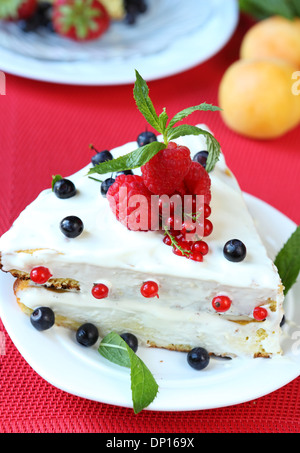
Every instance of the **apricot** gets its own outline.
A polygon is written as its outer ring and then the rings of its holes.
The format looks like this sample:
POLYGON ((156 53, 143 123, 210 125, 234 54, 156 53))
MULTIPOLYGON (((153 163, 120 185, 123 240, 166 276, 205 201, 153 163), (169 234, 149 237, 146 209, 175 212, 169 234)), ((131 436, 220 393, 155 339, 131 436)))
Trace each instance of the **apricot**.
POLYGON ((300 68, 300 18, 296 18, 291 20, 278 16, 273 16, 255 24, 255 25, 250 28, 243 38, 240 49, 240 58, 244 59, 263 58, 280 58, 300 68))
POLYGON ((281 60, 238 60, 225 71, 219 86, 219 105, 222 109, 221 115, 226 125, 239 134, 258 139, 269 139, 279 137, 297 125, 300 121, 300 97, 292 93, 292 74, 296 71, 296 67, 281 60))

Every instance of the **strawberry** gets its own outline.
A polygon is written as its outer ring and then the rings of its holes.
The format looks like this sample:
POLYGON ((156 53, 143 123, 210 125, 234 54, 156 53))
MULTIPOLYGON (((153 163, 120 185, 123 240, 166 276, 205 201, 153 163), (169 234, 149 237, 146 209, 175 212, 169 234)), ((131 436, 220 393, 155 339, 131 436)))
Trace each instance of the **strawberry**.
POLYGON ((17 20, 26 19, 33 15, 33 14, 37 8, 37 0, 1 0, 0 5, 0 19, 9 20, 17 20))
POLYGON ((106 9, 98 0, 55 0, 53 7, 53 25, 56 32, 61 35, 77 41, 87 41, 99 38, 108 28, 110 23, 109 15, 106 9))

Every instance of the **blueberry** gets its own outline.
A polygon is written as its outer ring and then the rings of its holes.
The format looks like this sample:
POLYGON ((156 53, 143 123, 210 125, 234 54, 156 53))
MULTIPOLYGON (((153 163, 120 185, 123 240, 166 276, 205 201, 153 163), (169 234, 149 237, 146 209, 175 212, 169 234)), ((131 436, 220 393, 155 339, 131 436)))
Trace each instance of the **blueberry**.
POLYGON ((79 236, 82 232, 84 228, 84 227, 83 223, 81 219, 75 216, 68 216, 63 219, 60 224, 60 228, 62 232, 66 237, 70 238, 74 238, 79 236))
POLYGON ((157 141, 157 137, 156 136, 153 132, 149 131, 145 131, 141 133, 140 133, 137 139, 138 146, 141 147, 146 145, 152 142, 157 141))
POLYGON ((246 255, 247 252, 246 247, 243 242, 237 239, 233 239, 226 242, 226 243, 223 249, 223 253, 226 259, 233 262, 239 262, 245 259, 246 255))
POLYGON ((30 317, 31 324, 39 331, 43 331, 49 329, 54 325, 55 321, 55 317, 54 313, 52 309, 48 307, 40 307, 35 309, 32 313, 30 317))
POLYGON ((206 163, 208 155, 208 151, 200 151, 196 153, 193 158, 193 161, 200 163, 204 168, 206 167, 206 163))
POLYGON ((108 178, 101 183, 100 190, 103 197, 106 197, 107 192, 112 184, 116 181, 115 180, 114 178, 108 178))
POLYGON ((210 359, 209 352, 208 354, 207 350, 201 347, 194 347, 187 355, 187 361, 189 365, 193 368, 197 370, 201 370, 207 367, 209 363, 210 359))
POLYGON ((119 336, 127 343, 127 345, 134 351, 132 352, 136 352, 138 348, 138 340, 136 336, 130 333, 124 333, 119 336))
POLYGON ((117 172, 116 176, 123 175, 123 174, 126 175, 132 175, 134 174, 132 170, 123 170, 125 171, 121 171, 117 172))
POLYGON ((76 194, 76 188, 73 182, 67 179, 61 179, 57 181, 56 181, 54 185, 53 190, 55 194, 58 198, 65 199, 72 197, 76 194))
POLYGON ((97 151, 95 155, 92 157, 91 161, 93 165, 94 166, 107 161, 112 160, 113 160, 113 157, 110 151, 106 150, 104 150, 100 152, 97 151))
POLYGON ((97 327, 94 324, 90 323, 85 323, 78 328, 76 332, 76 338, 77 342, 84 346, 88 347, 94 345, 98 339, 99 335, 97 327))

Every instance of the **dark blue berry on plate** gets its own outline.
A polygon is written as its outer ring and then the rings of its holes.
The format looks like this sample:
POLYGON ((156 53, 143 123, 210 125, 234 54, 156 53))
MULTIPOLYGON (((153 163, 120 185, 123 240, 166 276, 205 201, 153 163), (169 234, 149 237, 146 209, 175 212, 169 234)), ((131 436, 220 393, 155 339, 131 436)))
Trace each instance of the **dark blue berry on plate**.
POLYGON ((115 179, 113 178, 108 178, 102 182, 100 187, 100 191, 103 197, 106 197, 106 195, 110 187, 115 181, 115 179))
POLYGON ((34 309, 30 317, 31 324, 39 331, 44 331, 49 329, 54 325, 55 321, 55 315, 52 309, 48 307, 39 307, 35 309, 34 309))
POLYGON ((75 216, 68 216, 63 219, 60 224, 60 228, 62 232, 66 237, 71 238, 75 238, 79 236, 83 231, 84 227, 82 220, 79 217, 75 216))
POLYGON ((76 332, 76 338, 77 342, 84 346, 88 347, 93 345, 97 342, 99 335, 97 327, 94 324, 90 323, 85 323, 78 328, 76 332))
POLYGON ((196 153, 193 158, 193 161, 200 163, 204 168, 206 168, 206 164, 208 155, 208 151, 200 151, 196 153))
POLYGON ((54 187, 53 185, 53 190, 56 196, 61 199, 65 199, 73 197, 76 193, 76 188, 73 182, 70 180, 62 178, 55 182, 54 187))
POLYGON ((106 150, 104 150, 100 152, 96 151, 96 154, 93 156, 92 157, 91 161, 93 165, 94 166, 107 161, 113 160, 113 157, 110 151, 106 150))
POLYGON ((193 368, 197 370, 201 370, 207 367, 210 361, 210 357, 209 354, 206 349, 205 349, 201 347, 196 347, 187 353, 187 361, 189 365, 193 368))
POLYGON ((237 239, 233 239, 226 242, 226 243, 223 249, 223 253, 226 259, 232 262, 239 262, 244 260, 246 256, 247 252, 246 247, 243 242, 237 239))
POLYGON ((119 336, 127 343, 127 345, 134 351, 132 352, 136 352, 138 348, 138 341, 137 337, 133 334, 129 333, 124 333, 119 336))
POLYGON ((137 139, 138 146, 141 147, 153 142, 157 141, 157 137, 156 136, 153 132, 149 131, 145 131, 141 133, 140 133, 137 139))

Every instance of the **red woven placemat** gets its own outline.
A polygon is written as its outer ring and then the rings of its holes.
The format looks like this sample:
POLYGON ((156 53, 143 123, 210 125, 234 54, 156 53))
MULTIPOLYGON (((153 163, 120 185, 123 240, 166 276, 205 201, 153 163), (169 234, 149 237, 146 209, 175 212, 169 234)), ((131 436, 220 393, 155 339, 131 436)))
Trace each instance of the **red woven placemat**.
MULTIPOLYGON (((77 87, 43 83, 7 75, 7 95, 0 97, 1 182, 0 187, 1 212, 0 221, 0 234, 7 230, 20 211, 35 198, 40 191, 50 185, 52 174, 69 175, 88 163, 91 155, 88 145, 92 142, 96 147, 108 149, 134 139, 145 126, 143 118, 137 110, 132 97, 132 86, 102 87, 77 87)), ((5 344, 1 354, 0 381, 0 432, 5 433, 93 433, 196 433, 213 432, 217 433, 272 432, 299 432, 299 378, 273 393, 250 402, 224 408, 200 411, 182 412, 159 412, 145 411, 135 416, 132 410, 94 402, 68 394, 52 386, 34 372, 21 356, 0 323, 0 337, 5 336, 5 344)), ((277 140, 255 141, 238 136, 226 128, 218 113, 195 113, 192 119, 193 123, 206 122, 211 128, 221 144, 229 165, 237 176, 243 190, 260 198, 274 206, 298 224, 300 223, 299 194, 300 155, 299 148, 300 131, 299 127, 277 140)), ((238 58, 238 47, 246 25, 243 19, 235 34, 226 47, 207 62, 191 70, 169 78, 149 83, 153 102, 159 111, 166 106, 170 116, 181 109, 204 101, 217 104, 217 91, 219 82, 225 70, 231 62, 238 58)))

